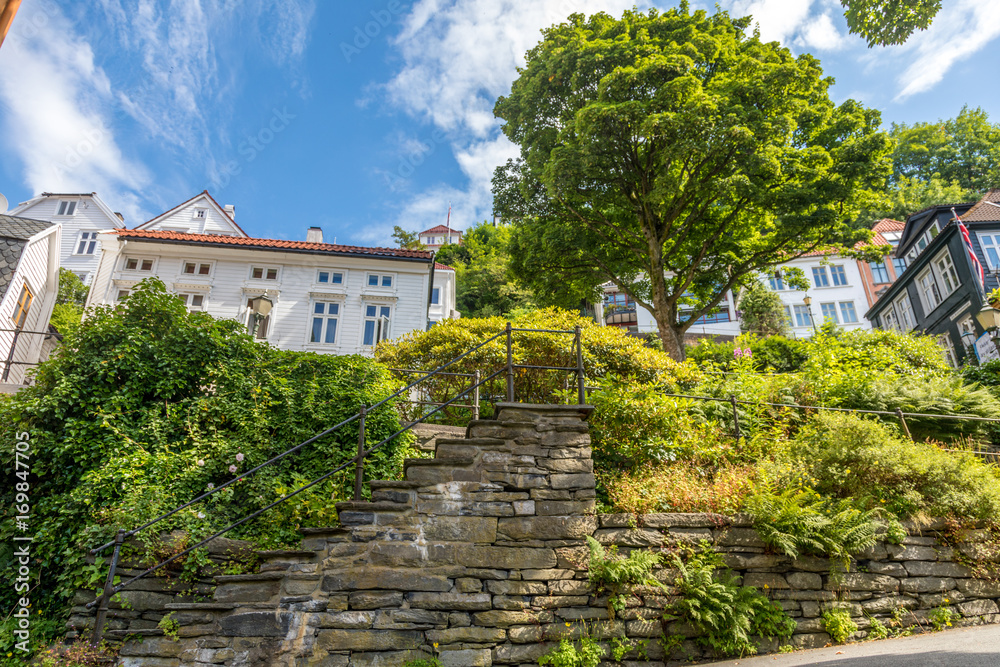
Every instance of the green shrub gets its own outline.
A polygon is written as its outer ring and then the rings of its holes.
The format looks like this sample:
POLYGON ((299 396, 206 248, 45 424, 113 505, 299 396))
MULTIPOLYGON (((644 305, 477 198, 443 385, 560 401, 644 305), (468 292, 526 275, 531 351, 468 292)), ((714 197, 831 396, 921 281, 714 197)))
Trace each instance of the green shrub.
POLYGON ((879 422, 847 414, 820 413, 794 439, 790 453, 798 469, 817 491, 826 496, 851 499, 854 506, 863 509, 884 508, 901 518, 922 514, 926 515, 991 520, 1000 514, 1000 487, 995 467, 983 461, 971 453, 945 452, 932 444, 912 442, 879 422))
POLYGON ((595 409, 589 421, 595 465, 601 468, 625 466, 632 467, 695 458, 711 458, 721 455, 730 447, 730 440, 715 425, 709 424, 694 411, 694 401, 664 395, 664 390, 660 385, 623 381, 610 377, 596 382, 597 388, 589 394, 589 401, 595 409))
POLYGON ((940 631, 952 626, 954 620, 960 618, 960 614, 956 612, 948 606, 939 606, 934 608, 928 613, 928 617, 935 631, 940 631))
POLYGON ((404 667, 442 667, 442 665, 438 659, 433 657, 426 659, 421 659, 408 661, 402 665, 404 667))
POLYGON ((836 383, 845 374, 861 378, 871 378, 885 374, 915 377, 928 377, 947 374, 951 371, 933 337, 881 329, 859 330, 848 331, 823 329, 815 336, 805 341, 805 350, 808 358, 802 366, 802 371, 816 381, 822 381, 826 384, 836 383))
MULTIPOLYGON (((550 308, 511 315, 514 328, 570 330, 579 325, 582 329, 585 374, 588 381, 612 375, 645 383, 655 381, 670 387, 691 386, 701 377, 691 364, 679 364, 662 352, 649 348, 640 340, 615 327, 604 327, 568 311, 550 308)), ((501 317, 449 319, 425 332, 414 332, 380 344, 375 350, 375 359, 391 368, 431 370, 441 366, 504 330, 507 320, 501 317)), ((544 366, 576 367, 572 334, 515 332, 513 336, 514 363, 544 366)), ((515 374, 516 400, 528 402, 558 402, 563 390, 575 388, 575 373, 533 369, 516 369, 515 374)), ((506 339, 502 336, 465 357, 446 370, 457 373, 472 373, 478 369, 484 377, 506 366, 506 339)), ((427 385, 431 400, 447 400, 469 385, 469 379, 440 376, 427 385)), ((483 388, 483 396, 505 400, 505 377, 502 373, 483 388)))
POLYGON ((604 655, 604 650, 597 641, 588 637, 583 637, 576 643, 567 638, 562 638, 558 647, 539 658, 538 665, 552 665, 552 667, 597 667, 604 655))
POLYGON ((840 609, 833 609, 827 611, 822 614, 822 621, 824 629, 833 639, 837 643, 844 643, 852 634, 858 630, 858 626, 853 620, 848 610, 840 609))
MULTIPOLYGON (((759 338, 752 336, 741 336, 738 342, 742 349, 750 349, 753 369, 757 371, 769 371, 781 373, 798 371, 807 358, 805 341, 778 336, 759 338)), ((710 363, 723 370, 731 370, 736 359, 735 350, 737 342, 718 342, 702 339, 696 345, 690 346, 686 349, 688 358, 700 366, 704 366, 710 363)))
MULTIPOLYGON (((143 281, 123 305, 95 309, 52 358, 39 367, 36 384, 0 402, 0 440, 13 443, 16 431, 30 433, 33 572, 40 582, 32 597, 38 611, 53 619, 66 613, 77 587, 88 587, 104 574, 86 565, 86 550, 110 538, 119 527, 132 528, 217 486, 243 472, 355 413, 363 401, 369 405, 389 395, 399 384, 383 366, 362 357, 283 352, 256 343, 235 320, 215 320, 203 312, 190 313, 159 281, 143 281)), ((180 529, 189 533, 188 542, 214 532, 350 459, 356 453, 358 430, 355 423, 244 479, 139 535, 153 548, 158 532, 180 529)), ((265 548, 298 541, 298 526, 330 522, 333 498, 343 498, 352 485, 352 468, 226 535, 248 539, 265 548)), ((381 448, 367 461, 366 474, 371 478, 396 476, 407 448, 404 440, 381 448)), ((12 563, 14 484, 0 488, 3 505, 0 533, 0 567, 12 563)), ((391 402, 370 414, 366 426, 370 446, 399 428, 398 416, 391 402)), ((2 465, 14 470, 13 446, 0 451, 2 465)), ((0 607, 13 608, 13 586, 0 593, 0 607)))
POLYGON ((885 513, 879 509, 863 511, 853 508, 850 500, 832 501, 810 490, 789 489, 779 494, 762 492, 748 498, 745 509, 754 519, 755 528, 765 542, 792 558, 798 558, 801 554, 827 555, 847 563, 852 555, 875 545, 878 530, 882 523, 879 516, 885 513))
POLYGON ((890 629, 877 618, 873 617, 869 617, 869 625, 867 637, 874 640, 885 639, 890 636, 890 629))
POLYGON ((680 599, 669 610, 678 617, 691 623, 700 633, 696 641, 720 654, 740 656, 757 653, 757 647, 753 637, 776 638, 789 638, 797 625, 779 605, 763 596, 752 587, 739 586, 735 575, 728 570, 718 571, 724 565, 721 555, 713 551, 703 542, 701 551, 693 554, 685 561, 675 554, 672 559, 679 574, 674 584, 679 588, 680 599))
POLYGON ((969 383, 977 383, 983 386, 994 388, 1000 387, 1000 359, 994 359, 978 365, 972 364, 963 367, 961 373, 963 378, 969 383))

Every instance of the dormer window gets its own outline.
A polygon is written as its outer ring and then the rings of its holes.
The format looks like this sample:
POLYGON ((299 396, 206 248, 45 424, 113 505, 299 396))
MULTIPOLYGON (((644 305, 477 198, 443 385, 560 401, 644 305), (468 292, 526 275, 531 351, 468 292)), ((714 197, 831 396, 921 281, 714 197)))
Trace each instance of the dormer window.
POLYGON ((202 219, 206 218, 207 213, 207 209, 203 208, 195 208, 193 217, 196 219, 202 219))
POLYGON ((57 215, 64 216, 70 216, 75 215, 76 206, 78 205, 76 201, 61 200, 59 203, 57 215))

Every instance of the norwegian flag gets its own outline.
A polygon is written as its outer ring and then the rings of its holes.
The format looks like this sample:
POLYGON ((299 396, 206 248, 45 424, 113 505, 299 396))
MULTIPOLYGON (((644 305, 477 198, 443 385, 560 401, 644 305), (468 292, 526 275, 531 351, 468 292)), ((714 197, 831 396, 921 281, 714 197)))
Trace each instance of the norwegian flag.
POLYGON ((952 212, 959 226, 959 230, 962 236, 964 243, 973 265, 976 271, 981 287, 985 290, 985 280, 984 271, 973 249, 970 237, 968 230, 956 212, 952 207, 952 212))

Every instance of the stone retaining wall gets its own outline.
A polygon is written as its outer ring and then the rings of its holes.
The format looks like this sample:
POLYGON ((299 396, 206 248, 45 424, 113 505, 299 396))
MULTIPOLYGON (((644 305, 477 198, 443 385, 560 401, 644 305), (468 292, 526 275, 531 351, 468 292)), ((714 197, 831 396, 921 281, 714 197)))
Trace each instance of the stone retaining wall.
MULTIPOLYGON (((941 539, 940 524, 917 530, 900 545, 880 544, 853 562, 849 572, 833 578, 828 560, 806 557, 793 561, 769 552, 746 521, 702 514, 594 515, 594 484, 586 407, 501 404, 498 421, 473 421, 463 439, 437 438, 436 458, 406 461, 404 481, 372 482, 372 503, 338 503, 341 527, 305 530, 300 550, 264 553, 259 574, 220 577, 211 603, 168 603, 180 625, 177 642, 154 629, 139 630, 146 640, 126 643, 119 662, 126 667, 233 666, 329 667, 397 665, 434 654, 446 667, 534 664, 565 635, 587 631, 604 641, 627 638, 635 645, 622 664, 661 666, 705 656, 686 624, 662 620, 674 591, 651 588, 638 591, 615 618, 609 618, 608 598, 595 596, 588 581, 586 535, 621 549, 675 549, 708 540, 747 585, 755 585, 782 604, 798 625, 790 644, 804 648, 829 643, 819 615, 834 604, 850 610, 863 637, 871 616, 884 618, 903 608, 906 622, 923 623, 930 609, 946 604, 962 614, 962 623, 997 621, 999 585, 972 578, 941 539), (680 634, 686 639, 665 656, 660 637, 680 634)), ((656 575, 669 584, 675 575, 665 568, 656 575)), ((956 546, 967 554, 978 535, 956 546)))

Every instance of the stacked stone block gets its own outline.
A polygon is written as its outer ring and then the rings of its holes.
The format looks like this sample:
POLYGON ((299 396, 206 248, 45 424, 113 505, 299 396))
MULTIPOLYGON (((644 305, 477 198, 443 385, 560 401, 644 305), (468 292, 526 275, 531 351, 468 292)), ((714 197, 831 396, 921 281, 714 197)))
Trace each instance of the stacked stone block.
MULTIPOLYGON (((165 604, 180 626, 176 642, 154 629, 141 630, 146 641, 125 643, 119 662, 127 667, 235 666, 325 667, 395 665, 435 655, 445 666, 533 665, 563 637, 587 633, 605 643, 628 641, 632 645, 622 664, 661 666, 708 656, 695 641, 695 629, 665 616, 677 592, 669 586, 677 574, 665 566, 654 574, 667 586, 637 589, 612 619, 607 596, 596 596, 588 580, 586 535, 625 554, 634 549, 675 550, 709 541, 746 585, 754 585, 781 604, 798 625, 790 643, 801 648, 829 643, 820 615, 833 606, 849 609, 863 638, 871 616, 885 618, 903 608, 904 622, 925 623, 930 609, 946 603, 962 615, 962 623, 996 622, 1000 585, 973 578, 951 547, 942 546, 943 525, 913 526, 902 545, 879 544, 853 561, 848 571, 834 576, 829 560, 810 557, 793 560, 769 552, 747 520, 702 514, 595 515, 595 487, 586 417, 590 407, 500 404, 497 419, 471 422, 464 438, 436 438, 436 458, 407 460, 403 481, 372 481, 372 501, 338 503, 340 527, 305 530, 300 550, 264 552, 258 574, 218 577, 212 601, 165 604), (659 639, 679 635, 684 641, 665 652, 659 639)), ((959 553, 972 553, 977 534, 957 546, 959 553)), ((776 641, 760 648, 777 650, 776 641)))

